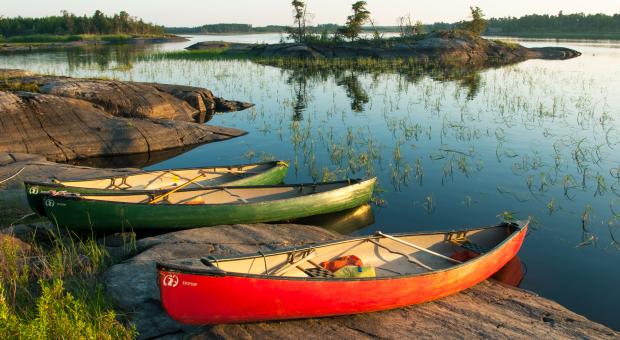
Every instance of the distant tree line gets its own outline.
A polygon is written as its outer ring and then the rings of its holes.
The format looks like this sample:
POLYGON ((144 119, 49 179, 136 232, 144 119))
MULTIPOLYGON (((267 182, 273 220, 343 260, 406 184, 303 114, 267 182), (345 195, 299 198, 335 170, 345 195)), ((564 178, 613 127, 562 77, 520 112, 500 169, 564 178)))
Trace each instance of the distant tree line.
POLYGON ((7 37, 22 35, 47 34, 56 35, 100 34, 125 34, 148 35, 160 35, 164 34, 164 27, 145 22, 141 19, 130 16, 127 12, 123 11, 112 16, 107 16, 97 9, 92 16, 77 16, 66 11, 61 11, 62 15, 37 18, 19 17, 10 18, 0 17, 0 35, 7 37))
POLYGON ((212 24, 194 27, 166 27, 165 30, 167 33, 178 34, 188 34, 215 33, 219 34, 224 33, 250 33, 255 32, 253 27, 249 24, 227 23, 223 23, 219 24, 212 24))
MULTIPOLYGON (((561 12, 557 15, 527 15, 519 18, 513 17, 486 19, 486 28, 481 33, 485 35, 517 35, 538 34, 542 35, 565 34, 613 34, 620 35, 620 14, 609 15, 601 14, 586 15, 582 13, 572 14, 565 14, 561 12)), ((472 17, 472 21, 463 21, 455 23, 440 22, 422 25, 419 21, 413 22, 409 15, 398 18, 398 25, 392 26, 361 26, 363 32, 394 32, 406 35, 418 33, 461 28, 479 30, 484 27, 481 24, 482 12, 476 7, 471 9, 476 18, 472 17), (471 26, 475 19, 476 23, 471 26)), ((173 33, 261 33, 268 32, 277 33, 290 32, 291 27, 273 25, 262 27, 254 27, 242 24, 216 24, 190 28, 166 28, 166 32, 173 33)), ((335 33, 344 26, 336 24, 322 24, 311 26, 306 22, 304 34, 335 33)), ((301 26, 296 22, 297 30, 301 26)))
POLYGON ((614 14, 613 16, 602 14, 593 14, 587 15, 583 13, 571 14, 564 14, 560 11, 558 15, 528 15, 518 18, 513 17, 489 19, 486 34, 505 34, 510 35, 539 33, 537 34, 552 33, 594 33, 598 34, 613 33, 620 34, 620 14, 614 14))

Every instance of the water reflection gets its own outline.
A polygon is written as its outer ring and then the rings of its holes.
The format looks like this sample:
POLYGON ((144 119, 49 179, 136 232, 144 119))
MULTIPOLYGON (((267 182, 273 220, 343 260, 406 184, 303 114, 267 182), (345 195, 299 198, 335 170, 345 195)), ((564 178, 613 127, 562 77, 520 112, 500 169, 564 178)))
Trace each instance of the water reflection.
POLYGON ((303 120, 303 113, 306 109, 308 104, 308 78, 301 73, 292 72, 288 78, 287 83, 291 85, 294 93, 292 107, 293 105, 293 121, 299 121, 303 120))
POLYGON ((363 112, 370 101, 370 96, 360 78, 369 74, 373 79, 373 84, 381 83, 383 75, 395 74, 399 76, 406 88, 408 84, 416 84, 428 77, 437 81, 446 82, 453 82, 466 90, 466 99, 473 100, 480 90, 482 78, 479 73, 490 68, 497 68, 496 64, 474 65, 405 61, 370 59, 364 61, 348 60, 277 60, 255 60, 259 64, 274 66, 289 72, 287 83, 291 85, 294 93, 293 98, 294 120, 301 120, 308 104, 309 84, 319 84, 333 78, 337 86, 343 88, 350 101, 351 112, 363 112))
POLYGON ((100 70, 115 69, 120 71, 132 69, 134 61, 138 54, 144 53, 144 49, 133 45, 124 44, 120 45, 105 45, 91 46, 79 48, 66 49, 65 52, 67 56, 67 63, 70 70, 76 70, 85 67, 89 68, 95 66, 100 70))
POLYGON ((364 111, 364 107, 369 101, 369 97, 367 93, 362 86, 360 82, 355 74, 339 74, 335 75, 337 84, 345 88, 347 97, 351 100, 351 110, 354 112, 360 112, 364 111))
POLYGON ((349 235, 357 231, 374 224, 375 220, 373 210, 371 204, 367 204, 355 208, 339 212, 303 218, 294 220, 293 223, 319 226, 331 231, 333 231, 345 235, 349 235))
POLYGON ((82 69, 96 69, 102 71, 112 70, 119 71, 128 71, 132 69, 135 62, 139 60, 139 57, 151 51, 157 50, 159 47, 155 45, 133 44, 97 44, 71 47, 54 47, 39 49, 33 52, 27 51, 13 51, 0 53, 2 56, 29 57, 39 55, 43 56, 48 55, 52 56, 56 60, 61 60, 65 63, 69 71, 76 71, 82 69))
POLYGON ((525 266, 518 257, 515 257, 511 260, 495 274, 491 277, 494 279, 505 284, 516 287, 520 286, 524 278, 526 273, 525 266))
POLYGON ((142 168, 159 163, 185 153, 198 146, 194 145, 194 146, 170 149, 156 152, 134 154, 128 155, 122 155, 111 157, 97 157, 82 159, 78 159, 70 161, 69 164, 100 168, 142 168))

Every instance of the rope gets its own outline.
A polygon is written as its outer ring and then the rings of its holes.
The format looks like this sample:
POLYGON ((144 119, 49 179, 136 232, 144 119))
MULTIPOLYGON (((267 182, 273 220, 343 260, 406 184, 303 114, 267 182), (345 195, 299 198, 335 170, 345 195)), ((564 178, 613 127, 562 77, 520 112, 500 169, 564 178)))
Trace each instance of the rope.
POLYGON ((228 194, 234 197, 236 197, 240 200, 245 203, 248 203, 248 201, 244 198, 239 195, 229 191, 227 188, 223 187, 221 189, 228 194))
POLYGON ((0 184, 4 184, 3 183, 8 181, 19 175, 25 168, 26 167, 22 167, 21 169, 11 176, 5 179, 0 181, 0 184))
POLYGON ((266 276, 268 274, 268 270, 266 258, 263 252, 259 250, 258 253, 259 254, 261 255, 264 261, 265 273, 266 276))
POLYGON ((36 213, 31 213, 27 214, 10 223, 9 225, 10 227, 15 225, 15 223, 22 221, 27 218, 31 216, 36 215, 36 213))

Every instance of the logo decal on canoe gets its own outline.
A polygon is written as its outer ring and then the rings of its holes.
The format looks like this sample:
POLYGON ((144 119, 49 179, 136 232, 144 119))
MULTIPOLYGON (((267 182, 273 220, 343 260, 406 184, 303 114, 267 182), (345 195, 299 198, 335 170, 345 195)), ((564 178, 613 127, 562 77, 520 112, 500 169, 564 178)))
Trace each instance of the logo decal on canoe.
POLYGON ((46 199, 45 202, 45 206, 50 207, 54 207, 55 205, 55 201, 51 199, 46 199))
POLYGON ((167 274, 169 275, 165 275, 162 281, 163 286, 174 287, 176 287, 178 284, 179 280, 177 276, 173 274, 167 274))
POLYGON ((29 188, 29 192, 30 194, 35 195, 39 193, 39 187, 37 186, 33 186, 29 188))

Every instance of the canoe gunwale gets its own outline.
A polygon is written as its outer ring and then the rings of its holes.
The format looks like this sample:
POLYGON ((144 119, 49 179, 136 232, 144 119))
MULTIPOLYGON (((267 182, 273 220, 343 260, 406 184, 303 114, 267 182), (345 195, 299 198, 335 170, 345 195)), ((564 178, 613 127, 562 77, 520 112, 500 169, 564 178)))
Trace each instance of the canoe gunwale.
MULTIPOLYGON (((339 181, 318 183, 314 183, 274 185, 231 186, 220 186, 206 187, 198 189, 191 188, 178 190, 178 193, 184 192, 229 189, 258 189, 271 188, 292 187, 294 188, 302 186, 343 184, 347 183, 347 185, 337 188, 321 192, 312 193, 288 198, 247 203, 243 202, 233 202, 218 204, 208 204, 208 203, 192 205, 178 204, 155 205, 148 202, 124 202, 88 199, 74 193, 70 193, 57 195, 51 195, 49 193, 40 193, 43 195, 48 196, 54 199, 67 200, 79 200, 87 202, 103 202, 107 204, 135 206, 138 205, 154 207, 159 207, 163 206, 170 207, 195 207, 197 208, 207 206, 259 206, 273 203, 274 202, 285 202, 302 198, 316 196, 324 194, 332 194, 332 192, 351 188, 354 185, 370 185, 372 181, 372 187, 374 187, 375 177, 368 179, 354 179, 339 181)), ((168 192, 168 190, 138 190, 127 192, 101 193, 85 194, 85 196, 121 196, 144 195, 150 195, 168 192)))
MULTIPOLYGON (((426 272, 389 276, 361 278, 338 278, 277 276, 261 274, 253 274, 225 271, 213 266, 209 266, 205 265, 205 269, 200 269, 180 264, 175 264, 163 261, 156 262, 156 267, 158 271, 195 275, 218 277, 238 277, 250 279, 321 282, 325 281, 332 282, 368 281, 379 280, 393 280, 432 275, 449 271, 459 269, 465 266, 475 265, 484 259, 492 256, 499 252, 503 247, 523 232, 526 232, 530 221, 523 221, 505 222, 500 224, 481 227, 475 227, 457 230, 390 234, 395 237, 420 236, 465 232, 476 230, 480 230, 503 227, 511 227, 515 230, 498 244, 492 248, 492 250, 473 259, 445 268, 426 272)), ((325 246, 358 241, 384 239, 382 236, 367 236, 332 242, 326 242, 302 248, 288 248, 262 253, 266 256, 286 254, 292 251, 307 251, 325 246)), ((217 262, 222 261, 241 260, 255 258, 262 256, 261 254, 256 255, 255 253, 244 256, 232 256, 217 258, 217 262)))
MULTIPOLYGON (((241 167, 258 166, 272 164, 274 166, 264 171, 270 171, 282 165, 287 167, 291 166, 289 161, 281 160, 277 160, 271 161, 253 163, 230 165, 216 165, 204 167, 193 167, 155 170, 149 171, 129 172, 125 174, 92 177, 76 180, 62 180, 62 182, 73 182, 94 181, 131 176, 148 174, 157 172, 172 171, 177 171, 196 170, 216 168, 232 168, 241 167)), ((63 188, 69 187, 74 188, 84 188, 82 187, 76 187, 59 183, 52 182, 52 180, 59 180, 55 177, 50 177, 49 181, 39 181, 25 180, 22 182, 26 185, 33 185, 63 188)), ((138 190, 136 191, 131 191, 132 193, 158 191, 156 190, 138 190)), ((122 193, 127 193, 128 191, 118 191, 122 193)), ((167 191, 163 189, 160 191, 167 191)))

